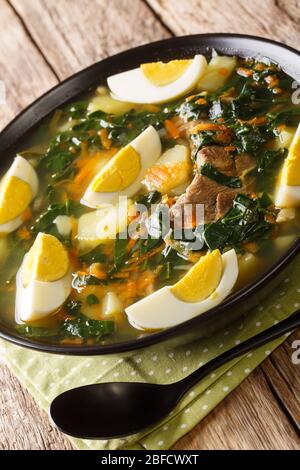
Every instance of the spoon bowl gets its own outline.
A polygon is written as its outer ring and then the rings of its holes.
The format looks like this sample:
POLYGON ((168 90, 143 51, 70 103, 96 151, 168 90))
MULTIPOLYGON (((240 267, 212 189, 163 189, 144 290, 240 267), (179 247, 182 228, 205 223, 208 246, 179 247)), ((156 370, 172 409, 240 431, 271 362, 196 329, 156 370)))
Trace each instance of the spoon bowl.
POLYGON ((137 433, 157 423, 167 416, 187 391, 207 375, 233 359, 269 342, 300 326, 300 309, 288 318, 226 351, 178 382, 165 385, 129 382, 116 382, 93 384, 72 389, 63 393, 54 399, 50 408, 50 415, 55 425, 63 432, 78 438, 93 439, 107 439, 121 437, 137 433))
POLYGON ((143 383, 110 382, 102 384, 97 384, 76 388, 61 394, 51 403, 50 414, 52 419, 62 431, 75 437, 94 439, 99 438, 116 438, 135 433, 160 421, 174 408, 179 399, 177 390, 175 386, 143 383))

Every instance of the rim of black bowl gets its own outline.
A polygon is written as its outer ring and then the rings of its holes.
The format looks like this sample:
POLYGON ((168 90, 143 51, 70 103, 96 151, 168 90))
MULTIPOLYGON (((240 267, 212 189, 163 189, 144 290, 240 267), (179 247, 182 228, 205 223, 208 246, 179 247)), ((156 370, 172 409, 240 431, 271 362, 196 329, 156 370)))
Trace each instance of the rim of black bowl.
MULTIPOLYGON (((167 59, 175 57, 185 57, 197 53, 204 53, 215 49, 230 55, 235 55, 257 57, 268 57, 281 65, 283 69, 288 68, 287 73, 294 78, 300 79, 300 52, 290 46, 265 38, 240 34, 220 33, 209 33, 175 37, 154 42, 133 48, 109 57, 89 66, 61 82, 44 94, 21 112, 4 128, 0 135, 0 155, 7 154, 6 160, 10 159, 13 154, 17 152, 26 138, 37 126, 40 122, 57 108, 71 101, 77 96, 94 88, 109 75, 134 67, 143 61, 146 56, 151 60, 167 59), (299 62, 297 66, 294 61, 299 62)), ((78 356, 116 354, 133 351, 153 345, 187 332, 193 328, 200 327, 203 320, 208 318, 217 320, 219 316, 254 294, 278 276, 291 262, 300 251, 300 238, 298 238, 282 257, 263 275, 254 282, 232 295, 225 301, 214 308, 185 322, 173 327, 132 340, 116 343, 75 346, 63 346, 52 344, 22 336, 0 323, 0 337, 20 346, 44 352, 78 356)))

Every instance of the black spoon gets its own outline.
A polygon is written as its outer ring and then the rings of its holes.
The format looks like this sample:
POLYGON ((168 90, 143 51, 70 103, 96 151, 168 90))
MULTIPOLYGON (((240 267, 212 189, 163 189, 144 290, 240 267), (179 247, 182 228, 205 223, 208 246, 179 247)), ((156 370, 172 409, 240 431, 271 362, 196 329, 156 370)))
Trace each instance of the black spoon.
POLYGON ((54 423, 61 431, 74 437, 90 439, 107 439, 125 436, 136 433, 159 422, 174 408, 185 393, 204 377, 229 361, 282 335, 300 326, 300 309, 290 317, 223 353, 178 382, 167 385, 162 385, 146 383, 122 382, 96 384, 75 388, 65 392, 55 398, 50 407, 50 414, 54 423))

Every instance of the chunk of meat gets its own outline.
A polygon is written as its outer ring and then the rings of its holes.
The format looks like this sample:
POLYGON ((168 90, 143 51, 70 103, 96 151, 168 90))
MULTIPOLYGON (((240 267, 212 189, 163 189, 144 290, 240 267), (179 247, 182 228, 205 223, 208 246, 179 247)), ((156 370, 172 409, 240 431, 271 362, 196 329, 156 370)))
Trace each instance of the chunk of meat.
POLYGON ((234 161, 236 170, 236 175, 242 178, 246 176, 249 172, 255 169, 257 165, 255 159, 250 155, 246 153, 242 153, 242 154, 236 156, 234 161))
POLYGON ((196 164, 198 169, 200 170, 201 166, 206 163, 211 165, 218 169, 222 173, 228 176, 236 176, 236 171, 234 159, 223 147, 219 146, 208 146, 210 147, 205 147, 198 153, 197 158, 196 164))
MULTIPOLYGON (((196 164, 199 171, 204 162, 212 165, 220 172, 229 176, 240 176, 243 180, 243 187, 235 189, 228 188, 207 177, 197 173, 184 193, 177 200, 175 204, 171 209, 171 217, 181 221, 182 213, 182 207, 187 204, 191 204, 196 207, 196 204, 204 204, 204 215, 205 223, 211 222, 225 215, 232 206, 232 203, 237 193, 250 192, 253 180, 246 175, 256 166, 255 161, 249 154, 241 154, 234 158, 221 146, 204 147, 198 154, 196 164)), ((187 221, 183 220, 185 228, 187 221)))

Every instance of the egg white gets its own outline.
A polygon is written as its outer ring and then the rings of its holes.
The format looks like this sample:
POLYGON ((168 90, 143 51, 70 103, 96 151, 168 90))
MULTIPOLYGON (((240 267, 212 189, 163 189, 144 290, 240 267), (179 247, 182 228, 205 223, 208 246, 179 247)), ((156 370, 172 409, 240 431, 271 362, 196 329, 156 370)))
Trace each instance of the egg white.
POLYGON ((16 292, 15 317, 17 322, 24 321, 22 322, 35 321, 41 319, 56 311, 65 301, 71 292, 72 280, 72 272, 70 269, 64 277, 56 281, 48 282, 33 280, 25 287, 22 281, 22 266, 24 265, 27 255, 25 255, 23 263, 16 276, 16 292))
MULTIPOLYGON (((4 176, 0 184, 3 184, 5 179, 14 176, 25 182, 30 185, 32 192, 32 199, 35 197, 38 191, 39 184, 37 175, 34 169, 28 161, 20 156, 16 156, 11 166, 7 172, 4 176)), ((0 225, 0 233, 10 233, 16 230, 16 229, 23 224, 22 215, 17 217, 0 225)))
POLYGON ((203 55, 195 55, 192 62, 178 79, 164 86, 156 86, 149 81, 140 67, 135 69, 113 75, 107 78, 107 83, 112 93, 118 100, 127 102, 151 104, 165 102, 176 98, 183 95, 194 88, 206 69, 207 65, 207 61, 203 55))
POLYGON ((221 279, 218 286, 211 296, 199 302, 185 302, 177 298, 171 291, 170 286, 166 286, 150 295, 126 308, 125 311, 132 326, 138 329, 163 329, 177 325, 205 312, 221 303, 230 293, 238 277, 238 263, 236 254, 234 248, 222 255, 223 271, 221 279))
POLYGON ((87 189, 81 201, 82 204, 92 208, 97 208, 109 204, 116 204, 120 196, 132 197, 141 187, 143 178, 148 167, 152 166, 161 154, 161 143, 159 135, 153 126, 150 126, 146 129, 129 144, 139 154, 141 169, 135 181, 122 191, 110 192, 96 192, 92 190, 93 180, 87 189))

